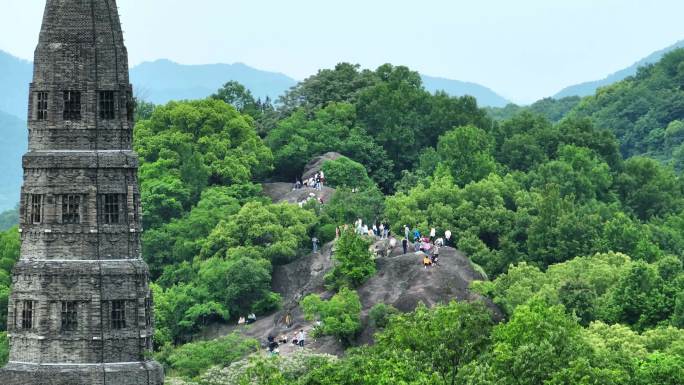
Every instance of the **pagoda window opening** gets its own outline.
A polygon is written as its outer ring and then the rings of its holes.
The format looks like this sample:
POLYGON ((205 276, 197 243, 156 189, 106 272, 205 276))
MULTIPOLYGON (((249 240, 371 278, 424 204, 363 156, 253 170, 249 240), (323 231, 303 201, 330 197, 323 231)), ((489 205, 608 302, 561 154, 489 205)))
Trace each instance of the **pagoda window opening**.
POLYGON ((115 300, 111 302, 111 325, 112 329, 122 329, 126 328, 125 304, 125 300, 115 300))
POLYGON ((61 301, 61 331, 73 331, 77 330, 78 323, 77 316, 77 302, 73 301, 61 301))
POLYGON ((81 195, 62 195, 62 224, 80 224, 80 217, 81 195))
POLYGON ((122 211, 124 199, 124 194, 102 194, 101 201, 102 219, 105 224, 119 224, 123 216, 121 211, 122 211))
POLYGON ((77 91, 64 91, 64 102, 63 119, 70 121, 76 121, 81 120, 81 92, 77 91))
POLYGON ((42 213, 43 209, 43 195, 39 194, 30 194, 29 218, 29 222, 32 224, 41 224, 43 217, 42 213))
POLYGON ((48 92, 41 91, 36 93, 36 120, 47 120, 48 114, 48 92))
POLYGON ((34 301, 30 300, 23 301, 22 314, 22 326, 21 324, 23 330, 29 330, 33 329, 34 301))
POLYGON ((115 106, 114 91, 99 91, 99 114, 101 119, 106 120, 111 120, 115 119, 115 106))

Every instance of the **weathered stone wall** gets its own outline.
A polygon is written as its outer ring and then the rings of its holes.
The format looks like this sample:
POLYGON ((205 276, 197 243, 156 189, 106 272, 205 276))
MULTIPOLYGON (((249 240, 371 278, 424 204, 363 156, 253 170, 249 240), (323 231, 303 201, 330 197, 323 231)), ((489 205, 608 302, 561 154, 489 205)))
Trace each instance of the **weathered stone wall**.
POLYGON ((29 151, 23 159, 24 175, 20 207, 21 257, 13 272, 8 321, 8 334, 10 341, 10 364, 0 372, 0 384, 5 385, 152 385, 163 384, 163 368, 148 358, 152 348, 153 322, 148 268, 141 258, 140 235, 142 231, 140 200, 137 176, 138 158, 132 150, 133 106, 132 88, 129 83, 127 58, 115 0, 47 0, 40 38, 35 54, 33 82, 30 86, 28 123, 29 127, 29 151), (80 95, 80 103, 70 104, 66 99, 66 92, 80 95), (78 204, 68 206, 70 196, 78 204))

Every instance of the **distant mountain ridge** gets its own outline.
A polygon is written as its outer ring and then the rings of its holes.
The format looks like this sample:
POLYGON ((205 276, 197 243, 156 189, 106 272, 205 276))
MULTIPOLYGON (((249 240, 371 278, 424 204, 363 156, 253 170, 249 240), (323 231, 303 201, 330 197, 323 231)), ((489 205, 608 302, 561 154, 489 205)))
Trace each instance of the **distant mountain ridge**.
POLYGON ((421 75, 425 88, 431 92, 443 91, 452 96, 460 96, 469 95, 476 98, 480 107, 504 107, 511 102, 489 88, 476 83, 448 79, 444 78, 421 75))
POLYGON ((659 62, 664 55, 676 49, 684 48, 684 40, 682 40, 662 50, 657 51, 633 64, 634 65, 616 72, 600 80, 586 82, 567 87, 553 96, 553 98, 558 99, 571 96, 580 96, 582 97, 594 95, 597 89, 623 80, 636 74, 639 67, 659 62))
POLYGON ((297 81, 283 74, 259 70, 241 63, 229 64, 185 65, 164 59, 151 62, 146 62, 132 68, 130 72, 131 80, 137 93, 142 99, 157 104, 164 104, 172 100, 195 99, 205 98, 213 93, 228 81, 236 81, 244 85, 257 98, 267 98, 276 99, 297 83, 297 81))

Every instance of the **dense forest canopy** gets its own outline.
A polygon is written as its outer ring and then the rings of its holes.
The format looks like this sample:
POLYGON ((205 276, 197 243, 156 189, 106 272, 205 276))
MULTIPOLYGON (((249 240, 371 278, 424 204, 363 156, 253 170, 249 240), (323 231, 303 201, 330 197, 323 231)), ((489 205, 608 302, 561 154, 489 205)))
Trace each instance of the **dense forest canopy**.
MULTIPOLYGON (((143 253, 154 279, 157 356, 172 374, 202 384, 545 384, 684 384, 684 181, 678 171, 684 130, 683 121, 684 50, 667 55, 660 63, 641 70, 638 75, 582 100, 542 101, 532 107, 490 118, 473 98, 426 92, 419 75, 405 67, 384 65, 373 71, 342 63, 302 81, 276 103, 256 99, 240 84, 229 83, 206 100, 173 102, 161 107, 140 103, 134 146, 141 158, 140 178, 146 230, 143 253), (481 303, 448 303, 403 314, 379 302, 371 312, 376 345, 351 348, 343 359, 306 352, 293 357, 271 358, 253 354, 256 342, 233 335, 213 341, 191 341, 209 323, 234 321, 245 313, 267 314, 283 304, 280 295, 271 290, 273 267, 293 262, 308 253, 312 236, 331 242, 337 226, 354 222, 358 217, 368 223, 384 219, 395 232, 407 225, 422 232, 451 230, 456 244, 491 280, 474 283, 472 289, 492 299, 505 315, 500 323, 481 303), (260 183, 267 180, 294 182, 311 158, 333 151, 345 156, 322 166, 336 192, 325 205, 314 202, 302 206, 273 202, 263 194, 260 183)), ((307 296, 300 304, 308 318, 325 320, 319 331, 353 346, 362 326, 357 288, 378 271, 368 254, 368 242, 352 232, 343 232, 336 244, 334 267, 326 277, 330 297, 307 296)), ((10 268, 18 256, 19 238, 16 227, 0 235, 0 309, 6 309, 10 268)), ((0 326, 5 327, 6 311, 0 311, 0 326)))

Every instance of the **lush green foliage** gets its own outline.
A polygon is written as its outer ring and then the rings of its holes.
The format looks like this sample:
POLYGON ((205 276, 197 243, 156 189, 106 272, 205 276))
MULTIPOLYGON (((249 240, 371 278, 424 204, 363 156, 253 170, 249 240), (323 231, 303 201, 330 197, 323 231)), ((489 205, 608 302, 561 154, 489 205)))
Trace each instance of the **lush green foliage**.
POLYGON ((17 227, 13 227, 0 233, 0 331, 6 330, 7 324, 7 317, 8 301, 10 290, 12 268, 19 257, 20 247, 20 239, 17 227))
POLYGON ((314 156, 330 151, 337 151, 364 165, 373 179, 386 191, 391 190, 402 170, 411 170, 424 149, 436 146, 439 136, 457 126, 472 124, 481 127, 488 127, 490 123, 483 110, 478 109, 475 101, 472 97, 453 98, 443 93, 431 94, 424 89, 419 74, 401 66, 383 65, 375 71, 359 70, 358 66, 341 64, 332 70, 324 70, 301 83, 282 98, 282 112, 288 116, 265 139, 274 152, 279 174, 294 177, 306 162, 314 156))
POLYGON ((135 134, 135 149, 141 158, 140 179, 146 228, 154 228, 182 215, 198 202, 202 192, 206 186, 221 184, 236 184, 249 183, 254 176, 264 175, 271 169, 273 157, 267 147, 261 142, 249 120, 224 102, 215 100, 175 102, 155 108, 150 119, 137 122, 135 134))
POLYGON ((366 170, 364 166, 345 157, 332 161, 326 161, 323 165, 322 169, 324 173, 327 185, 333 188, 365 189, 373 183, 369 178, 366 170))
POLYGON ((491 316, 486 308, 481 304, 467 304, 454 302, 445 306, 438 306, 429 311, 425 306, 420 306, 414 312, 404 315, 398 315, 390 318, 388 327, 376 336, 379 350, 410 350, 417 361, 428 363, 431 372, 438 373, 442 384, 453 384, 462 367, 482 354, 490 344, 490 331, 494 324, 491 316))
POLYGON ((361 330, 361 323, 360 319, 361 305, 358 294, 352 290, 344 287, 329 300, 325 301, 321 299, 318 295, 312 294, 304 298, 300 304, 308 320, 318 319, 321 324, 315 328, 315 332, 324 335, 332 335, 341 339, 346 342, 350 342, 353 337, 361 330))
POLYGON ((399 310, 391 305, 387 305, 383 303, 378 303, 373 306, 369 312, 370 325, 377 329, 381 329, 385 328, 388 324, 390 319, 393 315, 399 314, 399 310))
POLYGON ((331 288, 338 289, 343 287, 354 288, 361 286, 364 282, 375 274, 376 270, 375 262, 373 257, 369 250, 370 242, 360 236, 352 229, 342 231, 340 238, 336 242, 333 258, 335 262, 334 266, 330 272, 326 275, 326 282, 331 288))
POLYGON ((198 378, 196 382, 188 382, 177 379, 171 379, 171 385, 253 385, 257 384, 270 385, 284 385, 295 384, 304 378, 312 371, 319 367, 325 367, 338 360, 335 356, 312 353, 306 350, 301 350, 286 356, 267 356, 259 354, 254 354, 246 359, 235 362, 226 367, 217 366, 209 370, 198 378))
MULTIPOLYGON (((659 63, 641 68, 635 76, 601 89, 593 96, 586 98, 572 111, 571 115, 591 117, 597 126, 612 130, 620 141, 624 156, 647 155, 663 160, 669 160, 676 154, 680 153, 684 138, 682 127, 684 112, 681 107, 684 103, 684 90, 681 85, 684 78, 684 48, 668 53, 659 63)), ((678 162, 677 166, 680 170, 684 163, 678 162)))
POLYGON ((252 258, 263 258, 276 263, 285 263, 291 261, 296 256, 299 249, 308 239, 308 233, 315 222, 315 216, 310 212, 288 204, 265 204, 258 202, 251 202, 244 205, 240 210, 228 220, 221 221, 209 235, 200 253, 201 256, 208 256, 234 258, 242 256, 252 258))
POLYGON ((351 159, 364 165, 373 179, 382 186, 391 184, 393 165, 384 149, 378 145, 360 124, 358 120, 355 106, 347 103, 332 103, 323 108, 310 113, 303 109, 298 109, 289 116, 278 123, 277 127, 270 131, 265 141, 273 150, 276 168, 275 174, 293 180, 301 175, 302 168, 315 156, 334 151, 343 154, 351 159))
POLYGON ((168 376, 178 376, 186 378, 194 378, 199 376, 207 370, 215 366, 227 366, 234 362, 239 360, 259 349, 259 344, 257 340, 243 338, 237 334, 233 334, 214 340, 193 342, 174 348, 168 346, 155 356, 165 367, 168 376))
MULTIPOLYGON (((316 219, 310 211, 283 204, 272 204, 261 195, 261 187, 252 184, 252 180, 269 172, 273 156, 256 133, 252 117, 241 114, 221 100, 171 103, 151 109, 148 119, 137 123, 135 147, 141 157, 140 178, 147 230, 144 236, 144 255, 158 284, 155 288, 157 331, 155 339, 159 346, 187 341, 204 326, 213 322, 232 319, 250 312, 263 313, 278 308, 281 298, 270 290, 272 263, 283 263, 294 259, 307 241, 316 219)), ((239 90, 228 84, 215 97, 239 104, 231 98, 248 97, 230 92, 239 90)))
POLYGON ((7 336, 6 332, 0 332, 0 365, 4 365, 3 366, 7 363, 9 354, 9 340, 7 336))
POLYGON ((503 121, 511 119, 516 115, 522 112, 529 112, 543 116, 551 122, 558 122, 563 118, 574 108, 580 103, 581 98, 577 96, 570 96, 559 99, 549 98, 545 98, 534 103, 528 106, 519 106, 514 104, 510 104, 502 108, 492 107, 485 108, 489 116, 498 121, 503 121))
POLYGON ((563 305, 568 313, 577 317, 582 325, 598 320, 608 323, 620 323, 633 326, 641 330, 654 327, 665 322, 677 326, 681 326, 678 304, 675 299, 684 287, 684 273, 681 260, 675 257, 663 258, 653 265, 643 261, 634 261, 624 254, 609 253, 586 257, 581 257, 562 263, 550 266, 546 272, 524 263, 512 267, 505 273, 492 282, 480 282, 475 285, 476 290, 490 297, 509 314, 513 314, 517 307, 533 300, 540 300, 553 305, 563 305))

